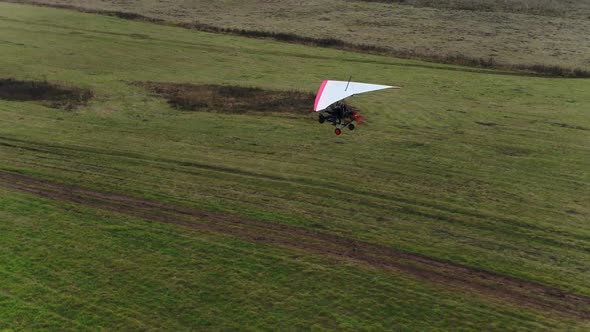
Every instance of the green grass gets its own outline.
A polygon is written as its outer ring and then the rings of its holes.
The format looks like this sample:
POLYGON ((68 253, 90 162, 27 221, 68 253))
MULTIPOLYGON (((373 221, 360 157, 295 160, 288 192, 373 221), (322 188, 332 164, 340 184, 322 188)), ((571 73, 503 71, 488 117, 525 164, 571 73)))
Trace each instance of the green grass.
POLYGON ((169 22, 198 23, 219 27, 278 33, 288 33, 310 38, 334 38, 348 43, 370 45, 389 50, 394 54, 403 55, 415 54, 425 59, 471 62, 467 59, 488 61, 492 58, 495 64, 510 65, 547 65, 586 70, 590 69, 587 55, 590 54, 590 2, 582 0, 418 0, 397 1, 321 0, 303 2, 295 0, 270 1, 262 0, 226 0, 222 2, 201 0, 185 1, 173 5, 156 0, 128 1, 95 0, 90 2, 83 0, 8 0, 13 1, 73 6, 91 10, 108 10, 135 13, 169 22))
MULTIPOLYGON (((74 112, 55 110, 33 103, 0 101, 0 169, 19 171, 39 177, 215 211, 321 230, 555 286, 590 297, 589 242, 590 153, 589 80, 528 78, 490 71, 475 73, 462 68, 196 32, 105 17, 1 3, 0 8, 0 77, 63 82, 94 90, 95 98, 87 107, 74 112), (356 81, 401 85, 404 89, 354 97, 349 101, 366 115, 368 124, 336 138, 329 126, 319 125, 313 115, 238 115, 176 111, 131 81, 160 81, 238 85, 314 92, 323 78, 346 79, 351 73, 356 81)), ((585 321, 574 322, 478 296, 448 290, 402 275, 393 275, 351 263, 344 264, 215 236, 36 199, 9 191, 0 191, 2 242, 0 327, 71 329, 87 327, 184 329, 249 327, 256 329, 312 327, 338 329, 557 329, 589 327, 585 321), (180 286, 169 280, 178 270, 180 286)))
POLYGON ((57 208, 54 202, 2 190, 0 194, 2 243, 0 254, 2 261, 0 295, 0 327, 23 329, 85 330, 99 327, 118 330, 143 329, 183 330, 188 329, 292 330, 305 329, 352 329, 383 330, 392 328, 421 331, 427 329, 552 329, 569 326, 573 323, 544 318, 537 313, 523 312, 469 295, 449 292, 441 288, 422 284, 412 279, 353 264, 345 264, 237 241, 229 237, 193 233, 171 226, 97 212, 67 204, 57 208))

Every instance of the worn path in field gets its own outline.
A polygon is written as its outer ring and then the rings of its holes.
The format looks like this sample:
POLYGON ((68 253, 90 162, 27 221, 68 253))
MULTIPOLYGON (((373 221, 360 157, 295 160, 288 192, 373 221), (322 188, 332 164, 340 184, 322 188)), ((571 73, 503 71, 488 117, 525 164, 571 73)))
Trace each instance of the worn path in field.
POLYGON ((406 273, 431 282, 535 308, 583 319, 590 319, 590 298, 566 292, 559 289, 494 273, 397 250, 387 247, 296 227, 241 218, 236 216, 219 214, 156 202, 44 180, 0 170, 0 186, 34 194, 42 197, 76 203, 91 207, 161 222, 177 224, 191 229, 226 234, 250 241, 273 244, 310 253, 347 259, 396 272, 406 273))

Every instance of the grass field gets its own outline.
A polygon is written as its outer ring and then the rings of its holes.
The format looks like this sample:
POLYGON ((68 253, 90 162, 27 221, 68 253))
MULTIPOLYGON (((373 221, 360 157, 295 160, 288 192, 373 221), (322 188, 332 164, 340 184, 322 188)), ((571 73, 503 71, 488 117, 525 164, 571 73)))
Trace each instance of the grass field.
POLYGON ((590 328, 590 205, 590 124, 589 80, 528 78, 510 73, 471 69, 198 32, 69 11, 0 3, 0 79, 41 80, 92 90, 94 98, 76 111, 57 110, 40 103, 0 100, 0 329, 196 329, 481 330, 584 330, 590 328), (352 74, 354 80, 400 85, 404 89, 354 97, 350 102, 366 116, 366 125, 336 138, 328 125, 319 125, 313 113, 235 114, 176 110, 135 82, 165 82, 232 85, 314 93, 323 78, 346 79, 352 74))
POLYGON ((492 59, 496 63, 510 65, 554 65, 590 70, 590 2, 586 0, 476 0, 385 0, 365 1, 361 0, 279 1, 253 0, 198 1, 191 0, 175 1, 172 6, 169 1, 155 0, 130 1, 40 0, 11 0, 19 2, 30 2, 73 6, 96 10, 111 10, 135 13, 172 22, 193 23, 197 22, 218 27, 270 32, 289 33, 311 38, 334 38, 355 44, 368 44, 389 50, 396 54, 406 53, 426 57, 463 57, 486 60, 492 59))

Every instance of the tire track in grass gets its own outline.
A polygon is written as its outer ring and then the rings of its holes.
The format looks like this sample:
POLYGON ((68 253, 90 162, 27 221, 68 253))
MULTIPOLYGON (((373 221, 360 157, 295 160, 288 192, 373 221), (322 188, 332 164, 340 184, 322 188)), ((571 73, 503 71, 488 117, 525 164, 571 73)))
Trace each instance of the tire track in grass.
MULTIPOLYGON (((314 189, 329 190, 336 192, 345 192, 349 195, 354 195, 360 198, 366 197, 387 201, 392 201, 400 204, 399 212, 433 220, 440 220, 452 224, 457 224, 462 226, 500 233, 507 237, 513 237, 515 233, 528 235, 531 231, 536 232, 535 236, 526 237, 529 241, 561 248, 565 247, 576 251, 580 250, 589 252, 590 248, 581 247, 562 238, 547 237, 547 233, 585 242, 590 241, 589 237, 583 234, 569 233, 556 228, 550 228, 502 215, 492 214, 488 212, 474 211, 454 206, 448 206, 436 201, 412 199, 389 193, 358 189, 352 190, 339 184, 323 181, 312 183, 309 179, 301 178, 291 179, 276 175, 266 174, 217 165, 155 157, 151 157, 137 153, 121 151, 107 151, 99 148, 57 145, 0 136, 0 140, 11 142, 2 144, 12 148, 22 148, 30 151, 50 153, 66 157, 71 157, 78 153, 83 153, 103 155, 131 160, 158 163, 156 167, 164 170, 195 175, 190 169, 204 170, 237 176, 250 177, 267 181, 275 181, 283 183, 292 183, 314 189), (487 222, 493 220, 493 225, 487 222), (500 223, 504 227, 497 227, 500 223)), ((379 204, 369 202, 365 200, 362 204, 382 208, 379 204)))
MULTIPOLYGON (((395 209, 400 213, 417 216, 431 220, 439 220, 449 224, 453 224, 487 231, 500 232, 507 238, 513 238, 516 233, 523 235, 532 231, 552 234, 552 238, 538 233, 533 237, 526 235, 528 241, 550 246, 579 251, 590 251, 590 249, 583 246, 578 243, 570 243, 571 238, 580 241, 588 241, 588 237, 582 234, 572 234, 558 229, 546 227, 486 212, 472 211, 454 206, 446 206, 434 201, 421 201, 389 193, 362 190, 348 191, 340 185, 324 181, 320 184, 311 182, 304 178, 290 179, 274 175, 263 174, 229 167, 168 159, 164 158, 153 158, 140 154, 121 151, 105 151, 100 149, 85 147, 52 145, 26 141, 0 136, 0 138, 14 142, 6 145, 15 148, 32 146, 40 146, 47 153, 52 153, 52 150, 58 149, 54 153, 61 156, 73 157, 77 153, 83 153, 104 155, 132 160, 140 160, 146 162, 154 162, 159 164, 153 168, 159 168, 166 171, 184 173, 194 175, 201 175, 199 172, 195 173, 190 169, 205 170, 221 174, 259 179, 301 185, 309 188, 333 191, 337 193, 343 192, 361 199, 365 197, 401 204, 395 209), (13 143, 25 143, 25 145, 17 145, 13 143), (492 220, 492 224, 487 222, 492 220)), ((381 209, 392 207, 380 203, 363 201, 363 205, 381 209)))
POLYGON ((389 270, 393 273, 405 273, 424 280, 462 291, 471 292, 520 305, 529 306, 536 309, 569 316, 579 319, 590 320, 590 298, 564 291, 557 288, 514 278, 509 276, 431 258, 394 249, 384 246, 282 224, 264 222, 227 215, 220 214, 157 202, 38 179, 10 172, 0 171, 0 186, 56 200, 64 201, 159 222, 175 224, 194 230, 219 233, 233 236, 249 241, 280 246, 313 254, 338 258, 389 270))

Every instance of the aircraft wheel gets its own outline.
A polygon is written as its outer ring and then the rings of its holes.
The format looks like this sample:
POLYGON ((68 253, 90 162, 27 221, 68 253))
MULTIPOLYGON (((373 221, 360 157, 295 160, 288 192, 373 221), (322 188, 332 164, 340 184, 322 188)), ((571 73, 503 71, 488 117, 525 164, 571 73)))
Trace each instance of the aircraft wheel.
POLYGON ((354 130, 355 128, 354 124, 350 123, 348 126, 349 131, 350 130, 354 130))
POLYGON ((341 133, 341 131, 338 127, 337 129, 336 127, 335 132, 336 135, 340 135, 341 133))
POLYGON ((319 116, 318 120, 320 124, 324 123, 325 121, 325 120, 324 116, 320 115, 319 116))

